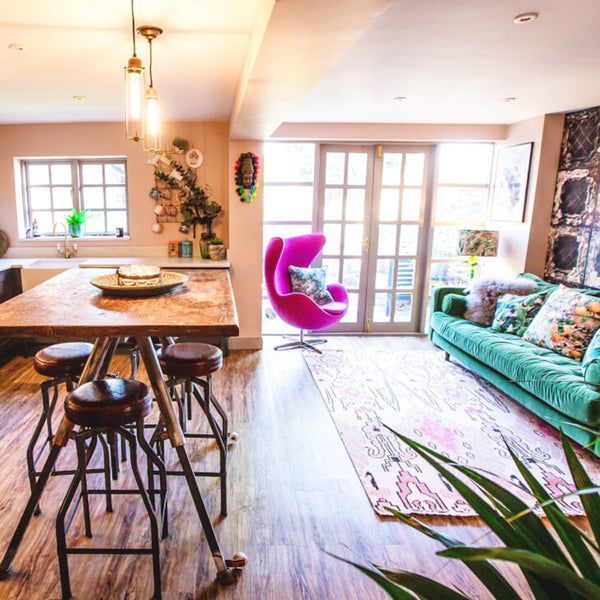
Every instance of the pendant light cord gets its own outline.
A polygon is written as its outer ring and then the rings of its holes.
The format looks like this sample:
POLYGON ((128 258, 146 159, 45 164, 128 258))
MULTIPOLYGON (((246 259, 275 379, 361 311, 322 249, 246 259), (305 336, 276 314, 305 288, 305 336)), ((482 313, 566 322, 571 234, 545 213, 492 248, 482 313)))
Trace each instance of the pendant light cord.
POLYGON ((152 66, 152 39, 149 39, 149 69, 150 87, 153 87, 152 66))
POLYGON ((133 56, 136 57, 136 52, 135 31, 135 27, 134 6, 134 0, 131 0, 131 10, 132 30, 133 52, 133 56))

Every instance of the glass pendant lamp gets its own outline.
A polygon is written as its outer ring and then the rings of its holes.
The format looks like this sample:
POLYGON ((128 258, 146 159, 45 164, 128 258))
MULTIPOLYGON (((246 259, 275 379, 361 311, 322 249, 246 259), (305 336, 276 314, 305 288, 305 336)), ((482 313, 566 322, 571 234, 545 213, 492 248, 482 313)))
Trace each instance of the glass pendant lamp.
POLYGON ((150 83, 148 87, 145 91, 144 102, 144 114, 143 147, 145 151, 159 151, 161 147, 161 127, 160 98, 156 90, 153 86, 153 82, 152 67, 153 63, 152 52, 152 42, 156 37, 162 33, 162 29, 154 26, 141 26, 137 31, 141 35, 147 39, 149 44, 149 73, 150 83))
POLYGON ((137 57, 136 53, 135 36, 135 24, 133 0, 131 2, 132 28, 133 56, 128 61, 127 65, 124 69, 125 79, 125 111, 126 133, 127 138, 135 141, 139 141, 143 138, 144 116, 144 91, 146 87, 145 76, 145 71, 141 59, 137 57))

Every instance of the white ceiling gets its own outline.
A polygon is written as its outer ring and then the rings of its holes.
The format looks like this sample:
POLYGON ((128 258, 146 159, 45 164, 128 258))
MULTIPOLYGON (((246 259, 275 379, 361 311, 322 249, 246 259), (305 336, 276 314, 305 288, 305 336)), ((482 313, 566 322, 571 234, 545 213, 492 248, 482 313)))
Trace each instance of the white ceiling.
MULTIPOLYGON (((535 0, 528 2, 513 0, 294 0, 136 0, 136 24, 160 25, 166 32, 154 42, 154 76, 166 120, 228 120, 232 112, 251 124, 270 115, 270 122, 254 133, 265 137, 281 122, 430 123, 510 123, 541 114, 600 105, 600 0, 535 0), (273 11, 254 53, 251 47, 257 36, 257 9, 273 11), (513 16, 527 11, 539 11, 539 19, 529 24, 514 25, 513 16), (516 97, 513 103, 502 102, 504 97, 516 97), (404 102, 394 101, 395 96, 407 96, 404 102), (290 85, 295 76, 301 84, 290 85)), ((129 0, 32 0, 17 2, 3 0, 0 15, 0 119, 1 123, 122 120, 123 68, 132 52, 129 0), (24 53, 7 49, 11 42, 26 45, 24 53), (86 101, 74 102, 73 95, 86 95, 86 101)), ((147 43, 138 36, 138 54, 147 66, 147 43)), ((252 125, 244 135, 253 136, 252 125)))

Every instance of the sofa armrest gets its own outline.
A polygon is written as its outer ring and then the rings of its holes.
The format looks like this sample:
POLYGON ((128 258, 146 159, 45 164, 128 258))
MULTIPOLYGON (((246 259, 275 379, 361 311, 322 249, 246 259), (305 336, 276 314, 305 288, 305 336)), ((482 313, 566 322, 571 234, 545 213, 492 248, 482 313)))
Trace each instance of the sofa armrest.
POLYGON ((442 304, 442 311, 446 314, 456 317, 463 317, 467 309, 467 300, 465 295, 451 293, 453 294, 446 294, 443 299, 442 304))
POLYGON ((432 294, 431 307, 431 313, 442 311, 442 304, 445 297, 450 294, 465 296, 464 289, 466 288, 460 287, 451 287, 439 287, 434 289, 432 294))

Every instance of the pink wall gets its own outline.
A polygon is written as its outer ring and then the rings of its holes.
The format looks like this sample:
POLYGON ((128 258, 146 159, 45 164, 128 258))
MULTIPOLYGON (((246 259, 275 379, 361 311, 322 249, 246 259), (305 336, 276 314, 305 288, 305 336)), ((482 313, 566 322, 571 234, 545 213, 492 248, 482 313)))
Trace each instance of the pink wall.
MULTIPOLYGON (((18 239, 16 198, 15 194, 14 157, 127 156, 130 235, 130 240, 91 241, 83 240, 79 242, 80 255, 85 254, 85 247, 103 246, 160 246, 165 248, 170 239, 184 239, 176 224, 166 224, 163 234, 154 234, 150 229, 155 220, 152 210, 155 205, 147 194, 154 183, 153 168, 146 163, 149 154, 143 151, 140 144, 125 139, 123 123, 80 123, 0 125, 0 179, 2 186, 0 227, 8 236, 12 248, 24 248, 54 246, 55 242, 48 242, 18 239)), ((228 220, 228 176, 227 167, 228 145, 228 124, 221 122, 179 122, 165 124, 163 132, 163 146, 169 145, 175 135, 183 136, 203 153, 204 160, 197 172, 199 181, 211 185, 214 199, 222 205, 224 213, 215 223, 215 231, 228 242, 229 235, 228 220)))

